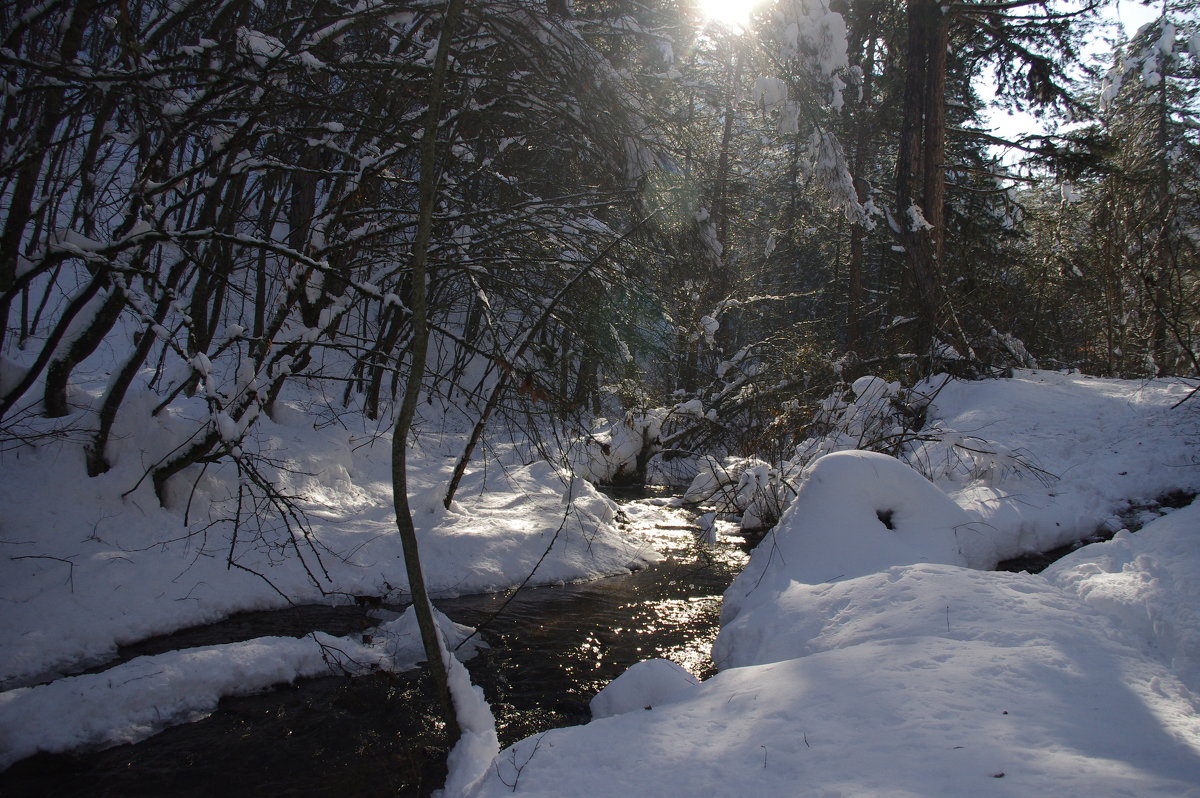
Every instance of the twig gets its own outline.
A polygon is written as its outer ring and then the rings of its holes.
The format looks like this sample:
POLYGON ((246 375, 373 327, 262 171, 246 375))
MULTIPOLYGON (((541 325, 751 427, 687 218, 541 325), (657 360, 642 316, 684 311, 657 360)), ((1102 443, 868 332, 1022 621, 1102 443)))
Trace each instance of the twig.
POLYGON ((65 563, 70 566, 69 570, 68 581, 72 594, 74 590, 73 573, 75 564, 69 559, 46 555, 19 555, 10 557, 11 560, 38 559, 47 559, 65 563))

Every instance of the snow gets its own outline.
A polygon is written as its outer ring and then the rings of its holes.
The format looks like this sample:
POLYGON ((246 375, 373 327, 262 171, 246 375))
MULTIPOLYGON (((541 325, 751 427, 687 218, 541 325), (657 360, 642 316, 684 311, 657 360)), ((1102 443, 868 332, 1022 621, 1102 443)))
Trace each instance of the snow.
POLYGON ((1178 677, 1194 691, 1200 691, 1200 565, 1195 551, 1200 533, 1200 505, 1193 504, 1151 523, 1136 535, 1123 530, 1110 541, 1084 547, 1050 566, 1043 575, 1052 583, 1074 595, 1099 612, 1113 619, 1148 653, 1164 661, 1178 677))
MULTIPOLYGON (((1200 796, 1200 701, 1196 694, 1200 658, 1200 506, 1175 511, 1104 543, 1083 547, 1041 575, 980 570, 1011 551, 1047 546, 1121 523, 1121 511, 1172 490, 1197 490, 1196 408, 1177 404, 1191 388, 1180 381, 1121 382, 1053 372, 1018 371, 1012 379, 968 383, 937 381, 927 385, 928 438, 907 456, 923 473, 887 455, 850 450, 827 454, 810 465, 797 497, 727 592, 714 655, 720 673, 666 701, 654 702, 643 662, 602 691, 592 723, 533 736, 499 753, 490 776, 468 795, 557 796, 568 779, 574 793, 592 795, 652 794, 858 796, 1064 795, 1200 796)), ((860 400, 895 396, 883 381, 866 379, 853 386, 860 400)))
POLYGON ((705 414, 704 408, 700 399, 692 399, 685 402, 678 404, 673 408, 672 412, 677 415, 687 415, 701 417, 705 414))
POLYGON ((590 709, 594 720, 638 710, 643 710, 669 702, 691 694, 700 684, 697 678, 675 662, 664 659, 652 659, 635 664, 599 692, 590 702, 590 709))
POLYGON ((926 562, 968 565, 959 540, 968 537, 973 519, 940 490, 907 465, 887 455, 859 450, 829 454, 819 460, 777 526, 761 543, 758 552, 727 591, 722 616, 724 623, 734 618, 742 607, 786 587, 790 579, 816 584, 869 574, 893 565, 926 562))
POLYGON ((778 78, 765 76, 761 76, 756 78, 752 96, 755 102, 760 103, 768 109, 776 108, 786 102, 788 94, 788 88, 786 82, 778 78))
MULTIPOLYGON (((763 460, 710 461, 693 493, 741 495, 752 486, 795 487, 797 494, 727 593, 713 658, 721 671, 702 683, 663 659, 637 664, 595 697, 591 724, 539 734, 499 752, 491 711, 460 665, 449 661, 456 708, 465 735, 451 756, 446 795, 596 795, 1027 796, 1200 796, 1200 507, 1159 514, 1141 508, 1167 492, 1198 490, 1197 406, 1183 380, 1126 381, 1019 369, 1011 379, 969 382, 937 379, 913 391, 867 376, 827 404, 833 438, 789 477, 763 460), (986 571, 998 559, 1123 527, 1136 514, 1144 529, 1080 549, 1039 576, 986 571), (862 435, 894 431, 891 413, 920 410, 928 424, 892 456, 852 449, 862 435)), ((215 464, 180 475, 174 509, 161 509, 142 477, 147 466, 212 419, 205 398, 193 399, 148 422, 134 411, 117 431, 110 473, 84 479, 82 446, 68 439, 0 452, 0 553, 0 768, 32 753, 114 744, 208 713, 219 698, 330 671, 329 652, 351 669, 402 668, 422 658, 408 615, 373 630, 370 638, 268 638, 175 651, 113 665, 117 646, 246 610, 278 608, 293 601, 338 602, 355 595, 405 597, 404 571, 391 513, 387 436, 315 424, 311 406, 299 404, 260 420, 240 443, 307 515, 307 530, 245 517, 235 542, 228 519, 237 502, 236 469, 215 464)), ((567 470, 508 451, 470 471, 449 511, 440 501, 463 436, 425 432, 410 441, 412 498, 429 584, 440 595, 504 588, 532 572, 538 585, 621 572, 657 556, 615 529, 613 504, 567 470)), ((594 435, 575 464, 612 470, 654 442, 667 410, 624 417, 594 435)), ((467 632, 442 622, 450 646, 467 632)), ((93 401, 97 388, 79 384, 79 402, 93 401)))
POLYGON ((576 475, 589 483, 609 484, 622 481, 636 474, 639 458, 647 459, 662 448, 660 438, 662 427, 669 414, 662 407, 643 411, 627 411, 619 421, 608 424, 584 440, 576 441, 567 455, 576 475))
MULTIPOLYGON (((265 639, 174 652, 113 665, 119 646, 248 611, 282 609, 293 603, 343 604, 364 595, 405 603, 408 590, 390 491, 390 436, 315 425, 308 406, 279 407, 241 439, 240 446, 281 494, 296 497, 297 514, 286 524, 263 505, 243 513, 238 528, 231 522, 241 503, 251 504, 231 463, 189 469, 170 486, 173 509, 161 508, 144 476, 146 467, 213 418, 202 397, 151 418, 152 395, 138 394, 118 421, 110 471, 92 480, 85 476, 82 444, 66 439, 0 452, 0 506, 4 507, 0 543, 0 769, 30 753, 125 742, 209 713, 220 697, 267 689, 277 683, 337 671, 339 662, 323 657, 320 642, 366 665, 399 669, 415 666, 404 631, 389 624, 373 629, 371 645, 319 635, 301 640, 265 639), (99 668, 97 673, 73 676, 85 668, 99 668)), ((440 501, 464 436, 425 433, 413 442, 409 475, 427 585, 438 596, 494 591, 520 583, 553 584, 627 572, 659 557, 644 541, 629 538, 615 527, 615 505, 590 485, 545 461, 522 465, 519 451, 496 448, 496 458, 470 468, 449 511, 440 501)), ((214 422, 228 439, 241 436, 241 427, 222 414, 214 422)), ((74 386, 82 403, 93 401, 102 382, 74 386)))
POLYGON ((1034 576, 977 572, 948 565, 905 566, 831 586, 807 586, 808 596, 791 597, 813 619, 797 628, 777 626, 775 635, 806 655, 724 669, 684 700, 530 738, 499 755, 493 776, 471 796, 507 796, 519 765, 521 796, 558 796, 568 777, 574 794, 593 795, 1019 796, 1197 795, 1200 782, 1200 729, 1188 693, 1169 671, 1120 641, 1105 619, 1034 576), (848 630, 839 630, 851 600, 865 618, 848 630))
MULTIPOLYGON (((126 499, 120 496, 138 483, 146 455, 125 449, 111 472, 91 481, 83 475, 82 452, 69 444, 52 444, 37 451, 6 452, 0 503, 5 509, 0 578, 0 685, 13 686, 104 661, 122 644, 190 625, 211 622, 239 611, 286 607, 281 591, 293 601, 327 603, 359 594, 405 599, 407 586, 391 501, 386 437, 375 442, 344 432, 323 432, 262 420, 256 440, 242 442, 277 460, 281 468, 273 475, 281 492, 300 497, 309 522, 309 538, 266 517, 246 522, 235 543, 220 523, 238 496, 222 474, 202 476, 194 496, 182 489, 179 507, 189 509, 194 532, 181 528, 178 511, 160 509, 144 483, 126 499), (23 497, 39 495, 45 485, 55 485, 53 502, 29 502, 23 497), (297 549, 314 575, 329 571, 315 585, 296 555, 297 549), (227 563, 231 560, 262 574, 271 582, 227 563)), ((546 463, 469 472, 450 511, 440 505, 452 460, 431 451, 410 474, 428 584, 436 594, 451 595, 495 591, 522 581, 552 544, 531 583, 550 584, 624 572, 656 556, 644 543, 627 538, 613 527, 615 506, 592 487, 546 463)), ((171 423, 145 425, 144 434, 168 449, 177 442, 171 423)))
MULTIPOLYGON (((142 656, 100 672, 61 679, 42 685, 0 692, 0 769, 39 751, 51 752, 135 742, 167 727, 203 718, 214 709, 221 697, 258 693, 275 685, 334 672, 363 673, 379 669, 398 671, 415 667, 424 657, 414 613, 411 609, 397 619, 377 627, 369 644, 316 632, 304 638, 264 637, 242 642, 198 647, 151 656, 142 656)), ((439 624, 455 644, 472 631, 439 615, 439 624)), ((462 656, 472 656, 476 649, 468 645, 462 656)))
MULTIPOLYGON (((439 640, 439 647, 446 670, 456 718, 460 728, 460 737, 448 757, 448 776, 443 790, 445 795, 454 796, 461 794, 484 778, 500 748, 494 716, 481 689, 471 683, 469 674, 464 666, 449 650, 451 642, 444 637, 439 640)), ((434 610, 442 629, 449 620, 434 610)))
POLYGON ((952 381, 940 386, 929 410, 929 428, 985 453, 974 453, 933 440, 919 448, 912 459, 987 531, 1000 559, 1053 548, 1086 537, 1102 527, 1114 532, 1125 525, 1119 514, 1132 505, 1143 504, 1174 491, 1195 492, 1200 488, 1200 473, 1195 452, 1200 433, 1195 402, 1172 408, 1192 390, 1181 380, 1127 381, 1053 372, 1019 370, 1009 379, 974 384, 952 381))

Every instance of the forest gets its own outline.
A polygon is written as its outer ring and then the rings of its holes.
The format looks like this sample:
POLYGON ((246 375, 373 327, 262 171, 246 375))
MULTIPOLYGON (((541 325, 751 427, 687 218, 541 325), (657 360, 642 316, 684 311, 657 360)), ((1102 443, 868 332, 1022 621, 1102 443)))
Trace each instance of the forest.
MULTIPOLYGON (((794 794, 805 767, 772 773, 816 745, 843 751, 803 795, 959 795, 973 775, 949 765, 944 783, 921 774, 941 762, 872 737, 880 771, 898 768, 896 792, 874 786, 839 733, 811 744, 799 718, 822 701, 787 686, 814 677, 808 660, 863 645, 846 624, 783 643, 775 635, 840 613, 835 592, 885 629, 903 625, 909 596, 928 602, 941 635, 956 633, 959 598, 971 641, 1009 651, 991 630, 1023 617, 1082 661, 1109 663, 1095 690, 1165 702, 1120 715, 1129 731, 1162 737, 1166 766, 1110 757, 1128 738, 1066 737, 1034 721, 1014 759, 1063 744, 1085 759, 1039 763, 1022 783, 1015 764, 977 763, 999 795, 1038 794, 1054 781, 1089 794, 1175 794, 1200 773, 1200 625, 1168 591, 1124 605, 1087 579, 1161 561, 1145 578, 1194 595, 1200 555, 1167 556, 1200 522, 1185 506, 1200 488, 1195 450, 1200 383, 1200 3, 1195 0, 765 0, 750 4, 712 0, 24 0, 0 9, 0 583, 0 786, 36 795, 63 757, 124 745, 213 711, 219 700, 329 673, 404 671, 424 662, 438 765, 406 786, 338 787, 340 794, 629 794, 629 758, 608 775, 588 752, 643 733, 661 742, 688 736, 627 710, 762 688, 788 718, 748 751, 763 794, 794 794), (766 541, 713 592, 704 667, 638 656, 592 686, 591 730, 615 715, 628 728, 562 738, 557 761, 531 729, 497 733, 489 699, 448 649, 485 635, 441 605, 445 598, 492 593, 503 611, 520 591, 660 568, 675 556, 629 530, 691 528, 694 546, 766 541), (183 673, 156 698, 71 682, 138 663, 129 646, 245 613, 311 605, 397 609, 376 632, 225 640, 195 662, 182 644, 147 655, 146 673, 183 673), (1054 567, 1033 586, 989 576, 998 563, 1093 539, 1098 529, 1129 557, 1054 567), (1142 643, 1076 642, 1074 626, 1128 622, 1146 601, 1166 614, 1142 643), (598 489, 668 486, 674 496, 619 505, 598 489), (75 721, 58 715, 85 693, 97 707, 75 721), (1167 665, 1133 656, 1139 645, 1170 653, 1167 665), (560 781, 585 770, 575 793, 560 781)), ((1023 708, 1036 715, 1051 694, 1076 707, 1090 701, 1008 655, 1010 681, 1034 683, 1023 708)), ((686 794, 739 794, 730 747, 712 738, 723 774, 686 794)), ((994 650, 945 650, 964 674, 1003 660, 994 650)), ((638 776, 647 794, 683 794, 669 768, 638 776)), ((750 724, 734 705, 695 712, 710 724, 750 724)), ((926 689, 899 668, 880 694, 926 689)), ((952 728, 989 737, 1006 733, 957 716, 952 728)), ((999 688, 969 682, 950 689, 950 702, 999 688)), ((836 666, 870 681, 869 657, 836 666)), ((832 714, 868 717, 867 697, 832 714)), ((666 743, 655 762, 683 762, 666 743)), ((942 717, 929 709, 915 741, 942 717)))

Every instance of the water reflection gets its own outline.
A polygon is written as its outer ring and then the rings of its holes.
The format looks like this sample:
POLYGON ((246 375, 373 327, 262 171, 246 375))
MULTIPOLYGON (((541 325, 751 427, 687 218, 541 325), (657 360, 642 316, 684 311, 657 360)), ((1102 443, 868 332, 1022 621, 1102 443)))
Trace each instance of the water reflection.
MULTIPOLYGON (((747 560, 739 538, 720 535, 716 548, 700 544, 689 512, 674 508, 626 505, 631 531, 650 539, 655 548, 667 556, 663 561, 637 573, 570 586, 531 589, 517 596, 483 634, 493 647, 469 663, 473 677, 492 701, 503 745, 552 727, 585 722, 590 718, 587 705, 593 695, 636 661, 659 657, 673 660, 702 679, 714 672, 709 650, 717 632, 722 593, 747 560)), ((502 597, 469 597, 442 603, 442 610, 459 622, 474 625, 484 621, 502 597)))
MULTIPOLYGON (((406 674, 308 680, 261 695, 223 700, 217 712, 205 720, 169 729, 140 743, 87 754, 39 756, 18 764, 0 777, 0 793, 9 796, 59 795, 90 796, 193 795, 426 796, 444 780, 444 747, 423 674, 406 674)), ((513 599, 498 618, 489 620, 506 597, 475 595, 437 603, 454 620, 474 626, 489 621, 482 634, 490 646, 468 664, 474 680, 483 688, 496 714, 502 745, 556 726, 587 722, 590 697, 634 662, 655 657, 668 657, 702 678, 713 673, 708 651, 716 633, 722 593, 745 562, 739 539, 721 536, 715 549, 699 544, 690 516, 684 511, 635 503, 625 507, 632 532, 648 537, 666 559, 638 573, 583 584, 525 590, 513 599)), ((315 608, 241 616, 219 625, 148 642, 125 653, 129 656, 262 635, 300 633, 313 627, 342 635, 362 626, 367 610, 315 608)))

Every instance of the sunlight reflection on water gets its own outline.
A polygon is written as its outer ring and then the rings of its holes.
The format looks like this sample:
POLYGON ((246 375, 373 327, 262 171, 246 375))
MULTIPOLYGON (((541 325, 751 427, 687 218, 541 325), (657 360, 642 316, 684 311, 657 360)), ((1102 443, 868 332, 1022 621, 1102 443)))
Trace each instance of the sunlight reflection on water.
MULTIPOLYGON (((205 720, 173 728, 141 742, 100 752, 45 756, 20 763, 0 778, 0 792, 9 795, 223 795, 229 798, 267 794, 426 796, 442 783, 445 756, 427 683, 416 672, 304 680, 262 695, 222 700, 220 709, 205 720)), ((690 512, 661 506, 661 497, 651 509, 638 501, 624 505, 630 532, 645 538, 666 557, 640 572, 586 583, 522 591, 483 633, 490 646, 468 664, 474 681, 486 691, 504 745, 557 726, 588 722, 590 698, 634 662, 657 657, 670 658, 701 678, 714 673, 709 651, 717 630, 722 593, 747 559, 736 536, 720 533, 715 548, 701 544, 690 512)), ((365 608, 305 607, 287 611, 248 613, 221 623, 147 641, 123 651, 124 657, 271 634, 302 634, 315 627, 336 634, 351 634, 370 622, 365 608)), ((450 618, 476 626, 504 602, 504 596, 470 596, 436 603, 450 618)))

